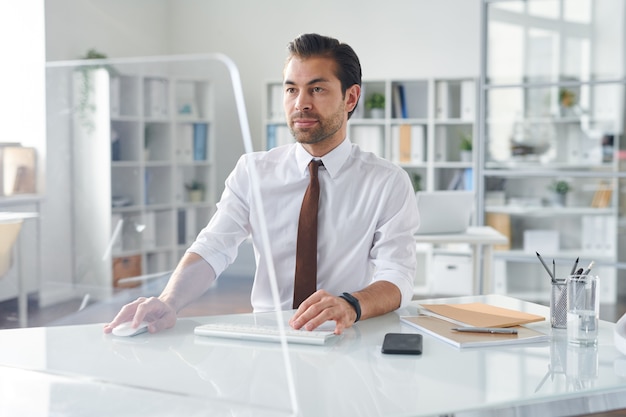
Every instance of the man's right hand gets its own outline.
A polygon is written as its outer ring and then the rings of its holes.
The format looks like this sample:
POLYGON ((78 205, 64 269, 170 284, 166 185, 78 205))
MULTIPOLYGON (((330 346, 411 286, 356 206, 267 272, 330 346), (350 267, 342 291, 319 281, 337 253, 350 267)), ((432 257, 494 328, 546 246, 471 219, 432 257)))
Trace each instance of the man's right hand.
POLYGON ((111 333, 114 328, 122 323, 131 321, 134 328, 144 321, 148 322, 148 332, 154 333, 174 326, 177 318, 176 311, 168 304, 156 297, 147 298, 142 297, 124 306, 113 320, 104 326, 104 333, 111 333))

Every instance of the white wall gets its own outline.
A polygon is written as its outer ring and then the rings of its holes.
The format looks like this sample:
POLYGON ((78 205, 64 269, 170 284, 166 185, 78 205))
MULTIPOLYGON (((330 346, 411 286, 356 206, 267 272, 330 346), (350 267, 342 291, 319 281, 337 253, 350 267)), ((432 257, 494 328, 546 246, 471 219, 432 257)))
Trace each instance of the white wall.
POLYGON ((45 110, 45 72, 43 67, 45 60, 44 0, 24 0, 19 2, 5 1, 0 2, 0 49, 3 63, 0 67, 0 91, 2 95, 0 102, 0 142, 19 142, 26 146, 40 147, 41 152, 45 151, 45 110))
MULTIPOLYGON (((0 68, 0 142, 18 142, 26 146, 35 146, 38 151, 38 163, 40 167, 45 159, 45 108, 45 59, 44 0, 31 0, 9 1, 0 1, 0 50, 2 54, 2 64, 0 68)), ((38 287, 38 272, 36 260, 39 256, 39 228, 40 220, 25 220, 17 245, 20 256, 19 267, 14 258, 12 268, 5 274, 0 275, 0 301, 17 297, 19 285, 17 272, 19 268, 22 284, 30 292, 38 287)), ((0 211, 18 211, 32 212, 38 209, 38 198, 6 198, 0 197, 0 211)), ((44 188, 43 175, 39 175, 37 179, 39 190, 44 188)))
POLYGON ((262 144, 261 101, 264 81, 280 79, 288 42, 300 33, 316 32, 336 37, 352 46, 360 56, 365 78, 479 76, 479 36, 480 0, 389 0, 383 3, 375 0, 318 0, 313 4, 279 0, 46 0, 47 45, 48 61, 76 59, 92 47, 113 57, 190 53, 221 52, 231 57, 240 68, 255 148, 262 144))
POLYGON ((71 60, 82 58, 91 47, 111 57, 121 57, 169 54, 169 44, 170 32, 174 30, 169 20, 170 0, 46 0, 45 18, 46 22, 46 55, 48 61, 71 60))

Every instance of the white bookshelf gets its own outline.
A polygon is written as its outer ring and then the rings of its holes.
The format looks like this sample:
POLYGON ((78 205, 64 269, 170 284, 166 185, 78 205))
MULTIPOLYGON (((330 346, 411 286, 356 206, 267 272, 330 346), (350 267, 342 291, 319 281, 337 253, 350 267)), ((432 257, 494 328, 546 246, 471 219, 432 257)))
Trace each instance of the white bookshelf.
POLYGON ((76 92, 86 76, 92 79, 91 100, 96 104, 97 112, 89 116, 95 123, 87 124, 76 118, 74 124, 74 212, 76 251, 75 271, 77 277, 90 276, 91 283, 116 284, 120 276, 135 276, 156 274, 172 270, 185 250, 209 220, 215 209, 215 168, 212 85, 210 80, 155 72, 127 71, 122 64, 113 71, 102 69, 75 72, 73 85, 76 92), (199 197, 192 197, 186 186, 193 183, 201 184, 204 193, 199 197), (97 269, 86 274, 81 268, 92 260, 90 268, 97 269), (94 231, 84 234, 85 227, 94 231))

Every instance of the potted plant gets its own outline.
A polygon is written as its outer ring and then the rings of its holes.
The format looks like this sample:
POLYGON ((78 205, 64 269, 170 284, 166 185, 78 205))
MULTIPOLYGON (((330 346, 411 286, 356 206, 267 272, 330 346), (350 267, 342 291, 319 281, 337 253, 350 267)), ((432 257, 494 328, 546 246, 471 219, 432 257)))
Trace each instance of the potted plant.
POLYGON ((368 111, 369 109, 370 117, 373 118, 383 118, 384 116, 385 100, 385 96, 380 93, 373 93, 365 100, 365 106, 368 111))
POLYGON ((570 108, 570 107, 574 106, 575 102, 576 96, 575 92, 566 88, 562 88, 559 92, 559 101, 560 105, 566 108, 570 108))
POLYGON ((570 89, 564 88, 559 89, 559 105, 561 112, 561 116, 567 116, 571 114, 576 104, 576 93, 570 89))
POLYGON ((186 183, 185 186, 188 192, 189 196, 189 201, 194 202, 199 202, 203 201, 204 197, 204 184, 197 180, 192 180, 190 183, 186 183))
POLYGON ((553 201, 556 205, 561 206, 565 205, 567 193, 572 189, 571 185, 567 181, 563 180, 556 180, 549 187, 553 194, 553 201))
POLYGON ((421 176, 418 172, 414 172, 410 174, 410 176, 414 191, 417 192, 422 190, 421 183, 421 176))
POLYGON ((467 133, 463 132, 460 136, 460 141, 459 145, 460 149, 460 158, 462 162, 472 162, 472 152, 473 146, 472 137, 471 133, 467 133))
MULTIPOLYGON (((79 90, 77 107, 79 120, 81 124, 89 134, 93 133, 95 126, 94 118, 97 109, 93 97, 94 88, 93 71, 102 68, 108 71, 111 77, 117 76, 117 72, 111 65, 96 64, 81 66, 79 70, 82 74, 79 90)), ((108 59, 106 55, 94 49, 90 49, 82 59, 89 60, 101 60, 108 59)))

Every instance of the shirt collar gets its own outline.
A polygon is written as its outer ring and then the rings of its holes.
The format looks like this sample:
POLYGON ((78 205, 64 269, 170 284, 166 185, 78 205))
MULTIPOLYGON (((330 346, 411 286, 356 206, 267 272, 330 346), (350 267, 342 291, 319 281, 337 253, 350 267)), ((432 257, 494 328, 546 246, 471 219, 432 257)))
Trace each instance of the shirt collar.
POLYGON ((338 146, 321 158, 316 158, 312 156, 304 149, 300 143, 297 143, 295 155, 299 171, 304 174, 311 159, 321 159, 325 168, 332 179, 338 175, 341 168, 350 155, 351 149, 351 144, 348 138, 345 138, 338 146))

